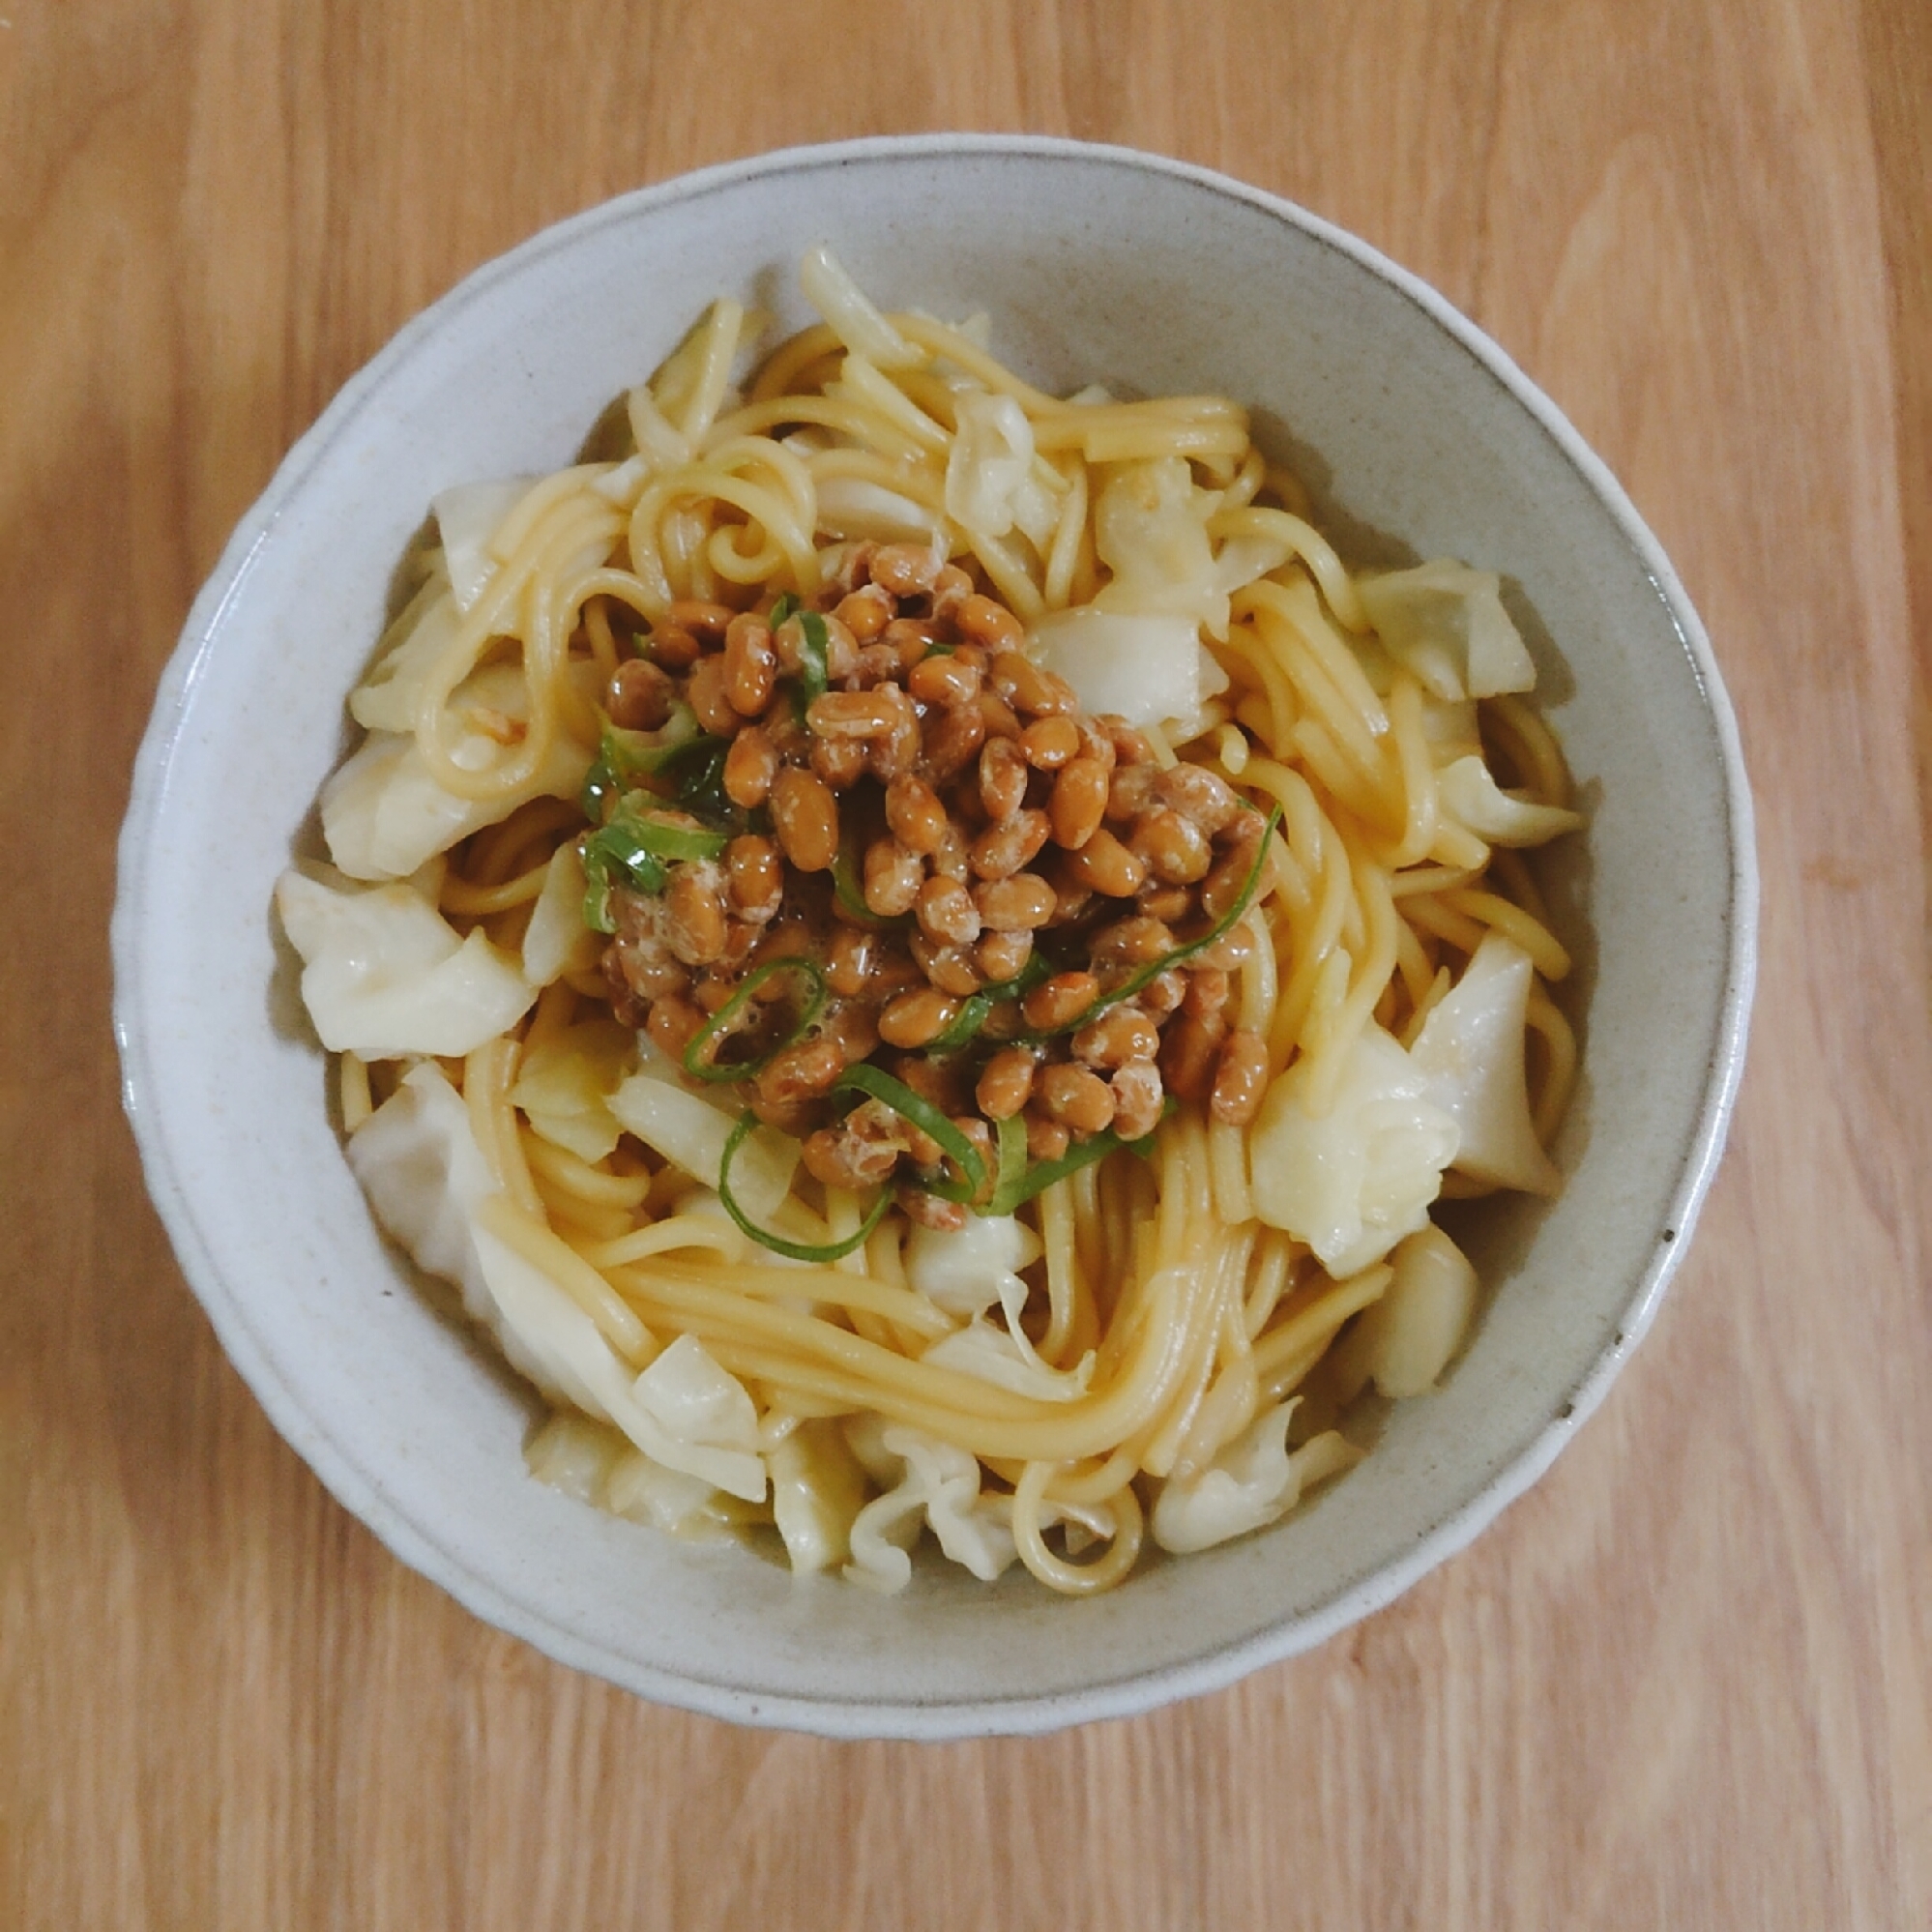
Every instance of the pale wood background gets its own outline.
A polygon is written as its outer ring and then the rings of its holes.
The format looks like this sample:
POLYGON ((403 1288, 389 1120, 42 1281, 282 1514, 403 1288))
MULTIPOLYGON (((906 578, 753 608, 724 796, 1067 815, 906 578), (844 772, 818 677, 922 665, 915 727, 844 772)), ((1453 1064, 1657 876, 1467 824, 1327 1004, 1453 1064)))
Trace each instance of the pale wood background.
POLYGON ((1932 1350, 1926 1168, 1932 1157, 1925 903, 1926 624, 1932 620, 1932 11, 1913 0, 1352 0, 1352 4, 612 4, 561 0, 0 0, 0 781, 5 994, 0 1077, 0 1923, 32 1928, 812 1926, 1914 1927, 1932 1923, 1932 1350), (1738 704, 1758 790, 1766 903, 1757 1035, 1731 1153, 1672 1301, 1631 1369, 1549 1478, 1471 1551, 1352 1635, 1217 1697, 1038 1742, 854 1747, 741 1731, 641 1705, 492 1634, 392 1561, 282 1447, 219 1352, 148 1209, 116 1096, 105 942, 113 839, 156 675, 232 523, 338 384, 412 313, 483 258, 611 191, 785 141, 937 127, 1028 129, 1130 142, 1227 168, 1348 225, 1435 282, 1501 339, 1608 457, 1671 552, 1708 623, 1738 704))

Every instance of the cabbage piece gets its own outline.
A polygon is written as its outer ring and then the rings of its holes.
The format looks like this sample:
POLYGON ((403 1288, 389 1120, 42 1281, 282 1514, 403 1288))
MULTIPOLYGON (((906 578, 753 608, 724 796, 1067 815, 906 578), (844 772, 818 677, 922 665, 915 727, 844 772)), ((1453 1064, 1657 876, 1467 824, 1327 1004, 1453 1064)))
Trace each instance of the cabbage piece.
POLYGON ((588 887, 576 844, 569 842, 557 848, 547 864, 544 880, 526 928, 522 950, 523 976, 535 987, 546 986, 568 971, 591 972, 598 962, 601 939, 584 923, 583 911, 588 887))
POLYGON ((1531 689, 1535 682, 1534 666, 1524 643, 1500 600, 1500 576, 1442 558, 1406 571, 1360 577, 1357 582, 1363 608, 1386 648, 1438 698, 1450 702, 1531 689))
POLYGON ((411 1069, 393 1096, 358 1127, 347 1143, 347 1158, 379 1222, 426 1273, 459 1285, 467 1314, 481 1325, 495 1327, 495 1312, 470 1238, 471 1213, 497 1186, 472 1132, 465 1103, 439 1068, 427 1063, 411 1069))
POLYGON ((277 907, 289 939, 305 962, 300 989, 323 1045, 374 1060, 423 1054, 461 1057, 509 1029, 532 1004, 534 992, 511 959, 477 930, 461 940, 428 902, 405 884, 344 891, 291 869, 277 883, 277 907))
POLYGON ((921 1357, 924 1362, 969 1375, 1039 1400, 1070 1401, 1084 1394, 1090 1386, 1096 1360, 1091 1350, 1072 1370, 1057 1371, 1041 1360, 1021 1328, 1004 1330, 977 1316, 968 1326, 937 1340, 921 1357))
POLYGON ((1086 1391, 1094 1368, 1091 1356, 1068 1372, 1055 1369, 1040 1360, 1021 1323, 1030 1291, 1019 1272, 1037 1261, 1042 1249, 1037 1233, 1013 1216, 973 1216, 956 1232, 915 1227, 904 1253, 908 1282, 947 1314, 968 1317, 968 1327, 939 1339, 922 1359, 1044 1400, 1068 1400, 1086 1391), (997 1302, 1008 1322, 1004 1331, 980 1318, 997 1302))
POLYGON ((636 1379, 632 1389, 637 1402, 677 1448, 676 1455, 656 1450, 654 1459, 684 1473, 701 1477, 728 1493, 756 1503, 765 1497, 765 1470, 759 1454, 756 1406, 742 1384, 717 1363, 696 1338, 688 1334, 675 1339, 636 1379))
POLYGON ((915 1226, 904 1249, 904 1264, 908 1284, 948 1314, 970 1319, 998 1303, 1010 1309, 1023 1307, 1028 1291, 1019 1273, 1042 1253, 1039 1236, 1014 1216, 969 1215, 965 1225, 956 1231, 915 1226))
POLYGON ((1267 1408, 1197 1476, 1164 1483, 1151 1515, 1150 1528, 1156 1544, 1172 1553, 1186 1554, 1205 1549, 1273 1522, 1299 1501, 1299 1482, 1285 1444, 1296 1398, 1267 1408))
POLYGON ((602 1497, 603 1505, 620 1516, 671 1535, 693 1537, 723 1533, 729 1522, 716 1508, 717 1489, 703 1478, 662 1466, 634 1449, 626 1449, 606 1478, 602 1497))
POLYGON ((445 572, 439 568, 432 572, 431 583, 436 589, 396 643, 379 659, 363 683, 349 695, 348 708, 356 721, 368 729, 403 733, 412 732, 423 681, 456 636, 459 619, 445 572))
POLYGON ((1214 554, 1205 524, 1216 499, 1195 490, 1187 461, 1174 455, 1119 465, 1100 492, 1095 504, 1095 542, 1099 558, 1113 576, 1096 601, 1107 609, 1139 612, 1175 612, 1204 618, 1202 602, 1213 596, 1214 554))
POLYGON ((1332 1277, 1342 1280, 1380 1260, 1398 1240, 1423 1224, 1440 1188, 1442 1173, 1458 1155, 1457 1120, 1434 1097, 1433 1084, 1391 1037, 1371 1023, 1350 1047, 1331 1111, 1322 1118, 1309 1111, 1311 1061, 1303 1059, 1272 1084, 1247 1139, 1253 1194, 1259 1217, 1307 1243, 1332 1277))
POLYGON ((1536 1135, 1528 1101, 1524 1048, 1527 1010, 1535 967, 1528 953, 1499 932, 1489 932, 1481 942, 1455 987, 1430 1012, 1408 1056, 1430 1100, 1455 1121, 1458 1135, 1453 1163, 1459 1171, 1496 1186, 1547 1195, 1558 1192, 1562 1178, 1536 1135))
POLYGON ((495 532, 539 479, 530 475, 455 485, 432 499, 432 511, 438 523, 456 612, 468 613, 499 564, 488 548, 495 532))
POLYGON ((1197 715, 1215 678, 1223 689, 1228 680, 1200 646, 1198 622, 1190 616, 1116 614, 1090 605, 1073 607, 1039 618, 1029 632, 1029 656, 1071 685, 1083 708, 1093 715, 1117 714, 1135 725, 1157 724, 1168 718, 1190 718, 1197 715), (1204 678, 1204 661, 1213 668, 1213 678, 1204 678))
POLYGON ((1337 1347, 1334 1358, 1338 1390, 1346 1401, 1371 1377, 1383 1394, 1392 1399, 1407 1399, 1431 1390, 1461 1344, 1478 1301, 1479 1285, 1474 1267, 1441 1229, 1430 1225, 1404 1239, 1392 1253, 1393 1277, 1384 1295, 1360 1314, 1337 1347))
POLYGON ((607 1101, 629 1070, 636 1052, 635 1035, 605 1015, 581 1022, 525 1050, 509 1097, 539 1134, 593 1164, 608 1156, 624 1131, 607 1101))
POLYGON ((815 307, 848 350, 858 353, 884 369, 919 366, 926 358, 917 346, 907 341, 866 296, 826 245, 821 242, 808 249, 801 261, 800 283, 806 300, 815 307))
POLYGON ((525 1464, 534 1477, 578 1501, 595 1505, 602 1498, 607 1478, 629 1449, 623 1437, 608 1426, 571 1410, 559 1410, 525 1444, 525 1464))
MULTIPOLYGON (((590 766, 592 753, 560 730, 554 734, 548 755, 528 780, 504 796, 483 800, 462 799, 441 788, 424 763, 413 733, 376 730, 328 781, 319 800, 324 834, 336 864, 350 877, 368 880, 406 878, 429 859, 539 796, 574 797, 590 766)), ((452 708, 459 718, 471 706, 491 710, 520 723, 529 716, 528 693, 520 668, 498 664, 471 674, 453 695, 452 708)), ((478 730, 459 737, 451 754, 464 769, 481 773, 515 754, 478 730)))
POLYGON ((995 1581, 1017 1557, 1010 1530, 996 1503, 1007 1499, 980 1498, 980 1464, 970 1452, 900 1424, 885 1427, 879 1439, 886 1453, 903 1459, 904 1475, 896 1486, 865 1506, 852 1524, 849 1538, 853 1561, 845 1568, 846 1578, 885 1594, 897 1594, 911 1578, 910 1544, 916 1540, 921 1518, 931 1527, 945 1555, 985 1582, 995 1581))
POLYGON ((380 1222, 425 1270, 460 1283, 466 1311, 494 1333, 508 1360, 547 1396, 612 1423, 650 1460, 754 1503, 765 1497, 765 1466, 756 1454, 712 1440, 733 1408, 727 1394, 721 1406, 717 1377, 732 1380, 707 1357, 702 1366, 686 1356, 652 1382, 652 1367, 635 1376, 564 1288, 483 1226, 478 1212, 498 1189, 470 1128, 467 1107, 438 1068, 427 1062, 412 1069, 398 1089, 350 1138, 347 1156, 380 1222))
MULTIPOLYGON (((725 1146, 738 1114, 677 1084, 669 1062, 660 1055, 651 1059, 610 1096, 606 1103, 623 1127, 709 1188, 717 1189, 725 1146)), ((800 1152, 800 1142, 775 1128, 762 1126, 749 1134, 733 1159, 731 1191, 748 1215, 762 1223, 775 1214, 789 1191, 800 1152)))
POLYGON ((840 540, 869 539, 880 542, 940 542, 943 539, 942 519, 916 500, 861 478, 833 476, 820 481, 816 489, 818 529, 840 540))
POLYGON ((1448 765, 1438 776, 1441 802, 1449 814, 1467 829, 1491 844, 1518 847, 1534 846, 1579 828, 1584 822, 1576 812, 1519 799, 1502 790, 1480 755, 1463 755, 1448 765))
POLYGON ((957 429, 949 454, 944 497, 947 513, 964 528, 981 537, 1005 537, 1014 526, 1016 498, 1029 479, 1035 453, 1034 435, 1024 410, 1012 396, 969 391, 960 394, 956 405, 957 429))
POLYGON ((866 1502, 866 1479, 835 1420, 814 1419, 802 1422, 768 1454, 775 1520, 795 1574, 814 1573, 844 1564, 850 1556, 850 1530, 866 1502))

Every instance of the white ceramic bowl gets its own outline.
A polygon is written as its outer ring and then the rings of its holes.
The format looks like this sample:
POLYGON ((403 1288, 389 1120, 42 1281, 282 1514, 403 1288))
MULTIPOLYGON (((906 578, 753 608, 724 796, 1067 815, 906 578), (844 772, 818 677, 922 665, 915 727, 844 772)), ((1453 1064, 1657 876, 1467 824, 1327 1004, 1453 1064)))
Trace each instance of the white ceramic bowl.
POLYGON ((1665 558, 1606 469, 1501 351, 1431 291, 1360 243, 1273 197, 1200 170, 1128 152, 1036 139, 938 136, 790 152, 673 181, 567 220, 481 270, 410 325, 335 399, 243 521, 193 610, 160 689, 123 835, 113 938, 125 1094, 157 1206, 224 1347, 279 1429, 334 1492, 399 1556, 493 1624, 647 1696, 730 1718, 859 1736, 1029 1731, 1148 1708, 1306 1648, 1382 1605, 1466 1541, 1542 1471, 1595 1403, 1650 1322, 1716 1162, 1741 1065, 1752 973, 1756 887, 1746 787, 1732 715, 1703 631, 1665 558), (1493 1213, 1477 1243, 1493 1296, 1473 1343, 1437 1394, 1398 1406, 1369 1460, 1272 1531, 1182 1562, 1156 1563, 1098 1601, 1058 1600, 1016 1569, 991 1590, 935 1563, 896 1600, 785 1571, 735 1546, 691 1547, 591 1510, 527 1478, 520 1449, 533 1410, 512 1376, 427 1303, 373 1227, 331 1127, 324 1068, 269 918, 272 881, 313 834, 310 802, 346 746, 342 700, 377 637, 391 572, 434 492, 455 482, 564 464, 606 402, 651 369, 714 295, 728 290, 800 324, 795 262, 822 238, 885 306, 992 314, 998 351, 1046 387, 1224 393, 1246 402, 1346 524, 1506 573, 1592 819, 1567 873, 1587 1073, 1557 1151, 1569 1182, 1558 1202, 1493 1213))

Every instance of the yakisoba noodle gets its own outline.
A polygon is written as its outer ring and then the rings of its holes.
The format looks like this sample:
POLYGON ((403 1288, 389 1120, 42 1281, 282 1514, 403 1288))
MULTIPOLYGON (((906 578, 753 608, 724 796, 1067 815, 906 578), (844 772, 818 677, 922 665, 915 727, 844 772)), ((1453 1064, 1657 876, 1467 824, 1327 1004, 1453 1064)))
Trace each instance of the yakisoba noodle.
POLYGON ((350 708, 368 735, 323 794, 332 864, 287 874, 278 895, 319 1033, 337 1054, 348 1154, 382 1221, 430 1271, 450 1277, 555 1410, 528 1447, 537 1473, 612 1509, 687 1535, 774 1525, 795 1566, 896 1589, 920 1533, 983 1579, 1019 1561, 1056 1591, 1093 1593, 1125 1577, 1148 1540, 1187 1553, 1271 1522, 1363 1453, 1343 1431, 1358 1393, 1424 1390, 1459 1346, 1478 1294, 1473 1269, 1427 1215, 1436 1198, 1558 1185, 1546 1150, 1571 1089, 1574 1040, 1547 988, 1569 969, 1519 851, 1575 827, 1561 752, 1522 693, 1532 668, 1490 577, 1451 563, 1354 577, 1227 399, 1045 395, 991 357, 980 329, 876 310, 821 249, 802 276, 823 321, 779 344, 738 390, 754 320, 723 299, 624 410, 629 445, 612 459, 439 498, 437 544, 350 708))

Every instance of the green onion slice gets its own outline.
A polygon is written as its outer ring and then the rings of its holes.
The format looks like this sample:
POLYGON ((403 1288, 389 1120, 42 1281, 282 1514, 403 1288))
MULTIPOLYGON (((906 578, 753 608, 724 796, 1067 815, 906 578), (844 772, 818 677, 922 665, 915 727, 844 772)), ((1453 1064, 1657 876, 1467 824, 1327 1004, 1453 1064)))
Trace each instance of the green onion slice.
POLYGON ((826 692, 829 685, 828 656, 829 635, 823 616, 813 610, 801 610, 798 614, 802 631, 801 665, 794 696, 796 717, 803 723, 812 701, 826 692))
POLYGON ((1271 808, 1254 864, 1236 900, 1206 931, 1137 970, 1124 982, 1108 990, 1075 1017, 1060 1026, 1019 1036, 1013 1044, 1031 1044, 1082 1027, 1112 1006, 1132 997, 1161 974, 1218 942, 1244 917, 1252 902, 1270 858, 1269 842, 1283 814, 1278 803, 1271 808))
MULTIPOLYGON (((1056 1183, 1122 1149, 1143 1159, 1153 1152, 1155 1136, 1152 1132, 1127 1142, 1110 1128, 1073 1146, 1060 1158, 1028 1166, 1025 1162, 1025 1127, 1018 1117, 1000 1124, 1001 1179, 990 1201, 978 1212, 987 1216, 1008 1215, 1056 1183), (1015 1172, 1010 1165, 1016 1156, 1018 1164, 1015 1172)), ((1170 1096, 1163 1111, 1163 1120, 1175 1103, 1170 1096)))
POLYGON ((741 1208, 729 1185, 729 1170, 741 1147, 759 1123, 756 1114, 747 1109, 740 1118, 727 1140, 720 1162, 718 1194, 728 1215, 746 1236, 766 1248, 792 1259, 812 1263, 832 1263, 851 1253, 865 1242, 882 1219, 893 1199, 890 1187, 883 1190, 857 1231, 844 1240, 816 1245, 790 1241, 753 1223, 741 1208))
POLYGON ((602 718, 599 754, 587 775, 578 800, 585 816, 594 824, 601 824, 607 812, 638 779, 656 776, 701 737, 694 714, 684 703, 675 704, 664 725, 654 732, 625 730, 602 718))
POLYGON ((823 970, 814 960, 797 956, 788 956, 765 962, 750 972, 723 1007, 701 1026, 685 1049, 682 1063, 686 1072, 703 1083, 723 1084, 753 1078, 778 1054, 797 1042, 816 1023, 829 996, 823 970), (812 988, 796 1022, 786 1038, 758 1059, 740 1063, 716 1063, 711 1056, 716 1043, 729 1033, 758 989, 775 975, 787 971, 805 975, 812 988))
POLYGON ((952 1052, 969 1043, 983 1029, 996 1004, 1021 998, 1059 970, 1037 946, 1019 974, 1008 981, 991 984, 966 999, 954 1019, 928 1044, 928 1051, 936 1053, 952 1052))
POLYGON ((767 618, 768 629, 775 631, 801 608, 801 600, 794 593, 786 592, 776 600, 767 618))
POLYGON ((874 914, 865 902, 863 888, 863 855, 860 849, 861 837, 855 812, 842 811, 840 841, 831 868, 834 893, 840 909, 855 923, 866 929, 878 931, 907 929, 913 922, 911 914, 891 917, 874 914))
POLYGON ((893 1076, 865 1062, 849 1067, 830 1090, 863 1093, 881 1101, 934 1140, 961 1171, 962 1182, 922 1183, 928 1192, 958 1202, 970 1202, 986 1188, 988 1178, 983 1160, 972 1143, 939 1108, 893 1076))

